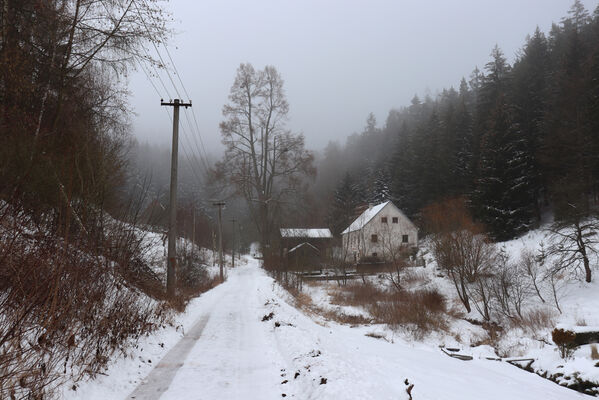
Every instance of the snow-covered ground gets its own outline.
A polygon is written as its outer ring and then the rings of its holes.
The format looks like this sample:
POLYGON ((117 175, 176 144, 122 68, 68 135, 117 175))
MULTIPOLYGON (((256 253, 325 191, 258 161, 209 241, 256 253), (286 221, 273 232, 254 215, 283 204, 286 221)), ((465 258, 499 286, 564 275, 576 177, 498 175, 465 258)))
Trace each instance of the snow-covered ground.
MULTIPOLYGON (((448 317, 448 331, 434 332, 417 339, 420 343, 433 349, 440 345, 460 348, 460 353, 479 358, 491 357, 509 359, 534 359, 531 368, 541 375, 552 376, 559 384, 569 385, 577 381, 588 381, 599 387, 599 360, 592 357, 591 344, 578 347, 570 359, 564 360, 552 340, 551 331, 556 327, 576 331, 599 331, 599 270, 595 269, 593 282, 587 283, 570 274, 563 274, 556 285, 559 308, 555 304, 550 286, 546 280, 541 282, 543 271, 539 272, 539 286, 545 302, 533 294, 529 295, 524 303, 524 313, 542 312, 549 320, 534 327, 513 325, 506 317, 500 322, 503 329, 494 339, 479 325, 475 325, 465 320, 483 320, 475 309, 467 315, 457 296, 455 288, 444 272, 438 269, 425 240, 420 249, 426 260, 426 267, 412 267, 403 272, 418 277, 411 283, 404 283, 406 290, 428 288, 433 288, 444 295, 453 311, 448 317)), ((362 307, 335 304, 331 296, 335 291, 344 290, 334 281, 309 283, 304 286, 303 292, 310 297, 313 303, 312 309, 324 315, 330 312, 340 315, 362 316, 367 321, 370 317, 366 309, 362 307)), ((536 254, 551 244, 552 239, 542 228, 531 232, 518 239, 498 244, 497 247, 515 262, 525 249, 536 254)), ((403 326, 395 329, 380 324, 371 326, 371 330, 390 340, 412 340, 410 330, 403 326)), ((394 290, 384 273, 365 278, 372 284, 388 290, 394 290)), ((541 269, 551 264, 549 259, 541 269)), ((598 265, 595 258, 592 265, 598 265)))
POLYGON ((476 358, 468 363, 448 357, 429 344, 410 341, 397 337, 392 342, 365 336, 375 329, 370 326, 349 327, 308 316, 293 306, 293 299, 263 272, 255 258, 245 258, 245 264, 230 271, 226 282, 191 302, 185 314, 178 318, 176 326, 146 338, 133 353, 132 358, 117 360, 99 379, 78 385, 77 391, 65 390, 65 399, 125 399, 141 384, 153 384, 144 380, 149 372, 197 321, 204 320, 205 324, 187 355, 169 368, 175 368, 175 375, 162 395, 147 398, 174 399, 276 399, 286 397, 302 399, 408 399, 405 380, 415 384, 411 394, 415 400, 430 399, 573 399, 585 396, 505 363, 476 358))

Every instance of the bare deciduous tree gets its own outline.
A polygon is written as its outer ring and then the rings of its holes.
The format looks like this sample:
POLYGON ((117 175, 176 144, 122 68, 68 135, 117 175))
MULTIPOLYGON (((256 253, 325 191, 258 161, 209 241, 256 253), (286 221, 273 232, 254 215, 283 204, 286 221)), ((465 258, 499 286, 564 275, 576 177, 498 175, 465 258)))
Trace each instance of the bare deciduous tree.
POLYGON ((557 222, 550 227, 549 231, 552 237, 552 243, 547 250, 547 256, 552 256, 556 257, 553 267, 557 271, 562 270, 576 273, 583 270, 586 282, 591 282, 592 274, 590 263, 590 258, 597 255, 597 251, 599 226, 596 219, 592 218, 585 218, 577 215, 566 220, 557 222))
POLYGON ((529 278, 532 286, 536 294, 543 303, 545 303, 545 300, 541 294, 540 288, 540 284, 542 280, 539 276, 541 271, 541 267, 540 258, 534 255, 534 253, 527 249, 525 249, 521 252, 520 259, 520 267, 526 274, 529 278))
POLYGON ((409 253, 409 249, 406 245, 402 243, 401 234, 387 224, 383 224, 381 229, 380 236, 382 256, 385 261, 391 263, 391 271, 387 274, 387 278, 397 290, 401 290, 401 276, 408 265, 409 253))
POLYGON ((283 88, 283 79, 273 66, 267 66, 262 70, 255 70, 251 64, 241 64, 230 92, 229 101, 223 108, 224 121, 220 125, 223 143, 226 147, 223 160, 217 164, 217 177, 224 178, 235 186, 238 193, 246 199, 252 218, 259 232, 263 251, 268 247, 273 229, 275 217, 284 201, 301 190, 306 176, 314 175, 313 154, 305 149, 303 135, 292 134, 285 126, 289 108, 283 88))

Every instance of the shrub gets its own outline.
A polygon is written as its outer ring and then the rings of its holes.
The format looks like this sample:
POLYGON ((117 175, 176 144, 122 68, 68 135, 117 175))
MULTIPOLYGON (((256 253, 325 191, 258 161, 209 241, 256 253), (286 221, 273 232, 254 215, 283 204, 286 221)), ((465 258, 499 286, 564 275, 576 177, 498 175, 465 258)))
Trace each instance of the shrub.
MULTIPOLYGON (((116 236, 130 239, 118 241, 118 248, 109 249, 100 239, 85 240, 73 235, 58 236, 44 224, 36 224, 28 214, 5 205, 0 211, 0 280, 0 369, 0 398, 34 398, 51 397, 52 389, 69 377, 76 381, 87 375, 93 376, 102 370, 112 355, 123 352, 143 335, 168 322, 170 311, 163 302, 151 300, 139 289, 148 275, 138 262, 141 258, 139 238, 112 227, 116 236)), ((79 232, 80 237, 85 237, 85 233, 79 232)))
POLYGON ((557 346, 560 353, 560 355, 563 359, 567 359, 571 357, 576 346, 575 343, 576 334, 572 331, 566 330, 559 328, 555 328, 552 332, 552 339, 557 346))

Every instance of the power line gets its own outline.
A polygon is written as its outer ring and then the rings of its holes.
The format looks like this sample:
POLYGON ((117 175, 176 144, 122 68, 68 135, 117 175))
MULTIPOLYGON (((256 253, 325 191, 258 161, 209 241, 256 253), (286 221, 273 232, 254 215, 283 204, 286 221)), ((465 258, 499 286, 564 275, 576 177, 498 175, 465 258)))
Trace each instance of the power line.
MULTIPOLYGON (((191 133, 189 136, 182 124, 183 137, 189 142, 193 141, 197 150, 197 157, 208 174, 209 169, 207 161, 208 157, 199 131, 199 127, 195 113, 192 107, 192 114, 195 122, 197 137, 193 134, 194 128, 189 119, 189 116, 185 113, 191 133), (199 138, 203 154, 197 142, 197 138, 199 138), (188 139, 190 135, 193 140, 188 139)), ((182 97, 176 84, 158 47, 154 41, 151 41, 157 55, 163 66, 172 86, 179 97, 182 97)), ((172 57, 167 47, 163 44, 165 50, 172 65, 183 90, 189 99, 190 97, 187 91, 172 57)), ((167 88, 156 68, 151 62, 152 59, 149 55, 146 49, 142 45, 142 48, 163 88, 170 99, 171 96, 167 88)), ((136 9, 144 27, 151 37, 151 33, 137 5, 135 4, 136 9)), ((200 181, 201 180, 196 172, 188 155, 186 155, 194 172, 200 181)), ((196 153, 188 142, 189 149, 192 153, 196 153)), ((146 0, 142 0, 147 7, 150 8, 146 0)), ((147 77, 151 81, 149 75, 144 68, 147 77)), ((184 153, 188 153, 183 146, 184 153)), ((158 91, 154 84, 152 84, 157 92, 158 91)), ((153 15, 149 16, 154 19, 153 15)))
MULTIPOLYGON (((174 61, 167 46, 163 43, 162 43, 165 50, 173 68, 179 82, 184 92, 188 99, 191 98, 183 82, 181 74, 180 74, 174 61)), ((195 111, 192 107, 192 114, 195 124, 197 136, 199 140, 203 153, 205 159, 207 164, 207 153, 202 139, 201 134, 195 113, 195 111)), ((166 67, 165 68, 168 76, 178 96, 181 97, 177 87, 174 82, 173 78, 166 67)), ((164 65, 166 65, 155 43, 152 42, 160 59, 164 65)), ((196 143, 197 147, 197 140, 195 135, 192 135, 192 137, 196 143)), ((143 0, 144 4, 149 8, 149 6, 146 0, 143 0)), ((147 26, 144 21, 144 25, 149 32, 147 26)), ((208 171, 207 165, 205 165, 205 166, 208 171)), ((150 16, 155 19, 153 15, 150 16)), ((193 128, 191 128, 191 129, 193 133, 193 128)), ((199 149, 197 150, 201 153, 199 149)))
MULTIPOLYGON (((143 65, 142 63, 138 63, 157 95, 162 98, 163 97, 151 78, 150 75, 143 65)), ((187 152, 185 147, 182 147, 183 152, 189 163, 193 169, 193 164, 187 152)), ((189 141, 184 126, 182 126, 183 136, 185 138, 189 141)), ((207 163, 200 157, 199 158, 204 164, 204 168, 208 171, 207 163)), ((164 109, 168 116, 172 124, 172 118, 169 113, 167 109, 164 109)), ((200 182, 201 180, 199 176, 202 176, 193 170, 194 173, 200 182)), ((189 126, 190 124, 189 119, 186 114, 187 119, 189 126)))
MULTIPOLYGON (((182 77, 178 70, 174 61, 167 46, 163 44, 168 57, 174 69, 174 71, 185 94, 189 99, 190 97, 182 80, 182 77)), ((206 151, 201 135, 194 109, 192 108, 191 110, 196 127, 198 136, 202 150, 203 150, 205 158, 207 159, 207 155, 206 151)), ((196 144, 197 146, 197 139, 196 144)))
MULTIPOLYGON (((166 94, 169 99, 172 98, 172 97, 162 78, 155 65, 153 64, 152 59, 149 54, 147 50, 142 45, 142 48, 147 59, 150 63, 151 66, 154 71, 155 75, 159 81, 166 94)), ((148 79, 150 79, 149 76, 148 79)))
MULTIPOLYGON (((201 173, 197 171, 194 167, 194 163, 191 160, 191 158, 188 153, 185 146, 180 147, 183 151, 185 157, 188 162, 193 174, 194 174, 199 183, 200 183, 204 180, 201 178, 201 173)), ((169 112, 165 109, 167 112, 169 119, 172 124, 173 120, 172 117, 169 112)), ((181 125, 182 130, 184 134, 183 137, 185 140, 186 136, 184 126, 185 125, 181 125)), ((183 144, 182 141, 181 144, 183 144)))

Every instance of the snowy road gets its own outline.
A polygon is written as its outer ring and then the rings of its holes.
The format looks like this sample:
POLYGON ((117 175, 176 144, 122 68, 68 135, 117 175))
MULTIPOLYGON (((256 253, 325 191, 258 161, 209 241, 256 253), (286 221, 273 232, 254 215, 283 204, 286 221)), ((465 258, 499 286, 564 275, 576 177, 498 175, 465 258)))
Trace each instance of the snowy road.
POLYGON ((504 363, 484 360, 462 361, 452 359, 429 347, 396 340, 394 344, 364 336, 372 327, 353 328, 335 324, 319 325, 286 302, 287 295, 258 267, 257 261, 250 259, 249 264, 230 271, 228 281, 202 296, 197 306, 203 309, 194 332, 189 331, 185 345, 178 344, 170 352, 133 394, 136 399, 278 399, 282 398, 313 399, 407 399, 404 381, 407 377, 415 386, 412 393, 414 400, 433 399, 529 399, 556 400, 579 399, 587 397, 504 363), (272 318, 262 321, 272 312, 272 318))

